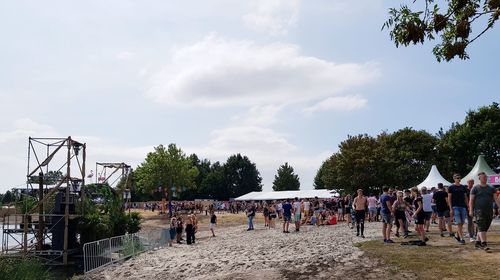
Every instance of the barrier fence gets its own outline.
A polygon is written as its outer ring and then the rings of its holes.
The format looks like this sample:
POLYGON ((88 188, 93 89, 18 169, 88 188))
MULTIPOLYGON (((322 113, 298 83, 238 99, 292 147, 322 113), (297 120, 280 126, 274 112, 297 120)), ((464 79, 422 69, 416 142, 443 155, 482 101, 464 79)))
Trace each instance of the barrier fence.
POLYGON ((160 239, 154 239, 146 237, 142 237, 137 233, 133 234, 129 234, 91 242, 84 244, 83 248, 84 268, 84 273, 87 273, 100 267, 117 262, 154 248, 159 247, 160 243, 160 239))

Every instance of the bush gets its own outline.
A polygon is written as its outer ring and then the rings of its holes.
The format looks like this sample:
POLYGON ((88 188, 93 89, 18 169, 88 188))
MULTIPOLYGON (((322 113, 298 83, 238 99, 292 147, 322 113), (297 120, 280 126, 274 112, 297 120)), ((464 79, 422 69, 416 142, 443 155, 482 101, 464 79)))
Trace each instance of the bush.
POLYGON ((34 258, 24 257, 0 257, 0 277, 7 277, 3 279, 16 280, 24 280, 29 279, 46 280, 53 279, 52 275, 48 271, 38 260, 34 258))
POLYGON ((133 212, 128 215, 127 216, 127 232, 130 234, 136 233, 136 232, 140 231, 141 228, 142 218, 139 212, 133 212))

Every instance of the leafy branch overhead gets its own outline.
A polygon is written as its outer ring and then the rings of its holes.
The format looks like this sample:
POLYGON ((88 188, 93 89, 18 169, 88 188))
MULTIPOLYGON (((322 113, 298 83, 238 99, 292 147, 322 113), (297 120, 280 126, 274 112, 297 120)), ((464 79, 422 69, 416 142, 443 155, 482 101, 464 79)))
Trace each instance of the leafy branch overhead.
POLYGON ((449 61, 457 57, 464 60, 469 58, 467 51, 467 47, 493 27, 495 23, 500 17, 500 0, 447 0, 443 1, 427 0, 412 0, 413 9, 406 5, 402 5, 398 8, 389 8, 389 19, 384 23, 382 29, 388 29, 390 37, 397 47, 401 45, 406 46, 436 39, 438 42, 433 49, 433 52, 439 62, 444 60, 449 61))

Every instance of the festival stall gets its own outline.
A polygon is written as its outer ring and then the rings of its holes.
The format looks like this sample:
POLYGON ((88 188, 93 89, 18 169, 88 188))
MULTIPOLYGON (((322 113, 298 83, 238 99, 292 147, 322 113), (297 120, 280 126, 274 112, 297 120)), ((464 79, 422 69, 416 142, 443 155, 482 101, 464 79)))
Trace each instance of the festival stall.
POLYGON ((418 189, 420 189, 425 186, 429 189, 433 188, 431 187, 435 187, 437 188, 438 183, 441 183, 446 186, 453 184, 451 183, 445 179, 443 177, 438 170, 436 166, 437 165, 432 165, 431 169, 428 175, 424 181, 418 185, 417 184, 418 189))
POLYGON ((483 172, 487 175, 489 176, 496 175, 496 174, 490 167, 487 163, 483 155, 479 155, 475 164, 471 171, 464 177, 463 178, 462 177, 461 184, 466 185, 468 180, 472 179, 474 180, 474 184, 479 184, 478 173, 483 172))
POLYGON ((249 201, 272 200, 293 199, 296 197, 301 199, 304 198, 316 198, 314 197, 323 198, 331 198, 339 195, 334 191, 322 189, 323 190, 310 190, 288 191, 279 191, 257 192, 251 192, 234 199, 240 201, 249 201))

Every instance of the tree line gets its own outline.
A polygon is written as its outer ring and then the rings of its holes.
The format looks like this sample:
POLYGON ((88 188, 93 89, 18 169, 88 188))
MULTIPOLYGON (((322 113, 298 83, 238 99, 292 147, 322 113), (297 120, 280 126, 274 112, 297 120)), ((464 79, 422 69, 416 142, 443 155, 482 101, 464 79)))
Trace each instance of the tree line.
POLYGON ((339 144, 339 150, 324 161, 315 176, 314 185, 316 189, 331 189, 341 193, 351 193, 360 187, 368 192, 379 192, 382 186, 397 186, 406 188, 417 185, 424 180, 433 164, 437 165, 444 178, 451 178, 453 173, 467 174, 473 166, 479 154, 484 155, 488 163, 494 167, 500 167, 500 110, 498 102, 491 105, 468 111, 465 120, 461 123, 453 123, 447 131, 441 130, 435 135, 423 130, 416 130, 408 126, 392 133, 385 131, 376 136, 372 136, 365 134, 350 136, 339 144))

